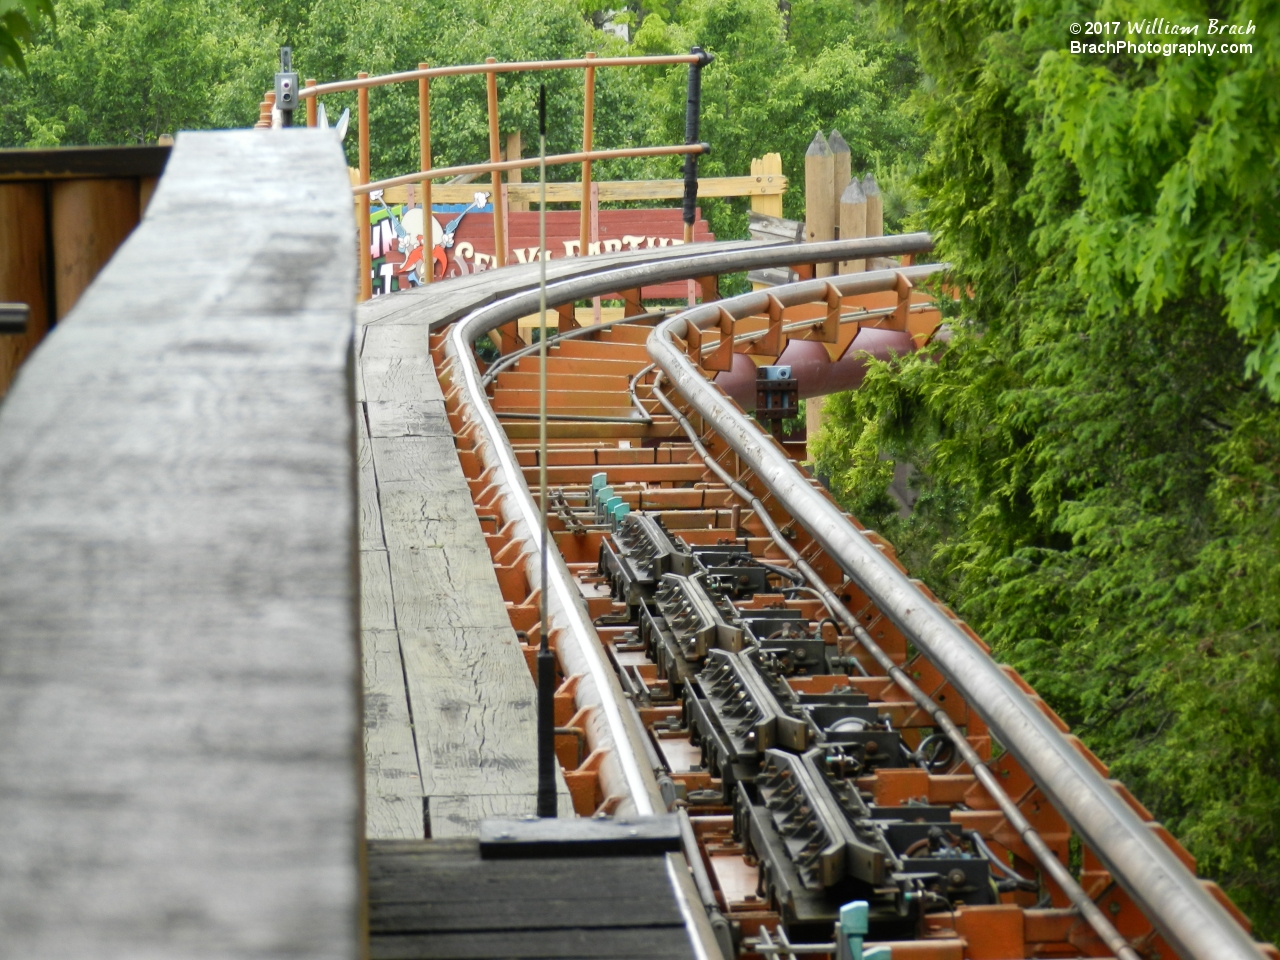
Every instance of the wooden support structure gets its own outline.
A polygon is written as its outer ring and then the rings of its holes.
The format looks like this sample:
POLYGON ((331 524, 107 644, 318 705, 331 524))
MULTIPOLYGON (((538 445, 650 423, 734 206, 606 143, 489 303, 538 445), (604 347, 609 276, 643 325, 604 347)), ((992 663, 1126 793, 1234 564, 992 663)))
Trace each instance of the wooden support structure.
MULTIPOLYGON (((840 196, 839 222, 841 239, 853 239, 865 237, 867 233, 867 201, 859 181, 855 178, 850 179, 840 196)), ((862 272, 866 269, 866 262, 863 258, 838 262, 839 273, 844 274, 862 272)))
MULTIPOLYGON (((763 157, 752 159, 750 168, 751 178, 760 192, 751 194, 751 210, 757 213, 780 218, 783 214, 782 192, 785 192, 786 178, 782 176, 781 156, 777 153, 767 153, 763 157), (781 187, 775 191, 770 189, 776 185, 781 187)), ((714 195, 706 192, 708 180, 700 179, 699 190, 699 197, 714 195)))
MULTIPOLYGON (((827 141, 819 131, 815 136, 806 152, 805 161, 805 241, 810 242, 820 242, 834 239, 835 220, 834 171, 834 159, 827 141)), ((819 264, 816 268, 816 277, 832 276, 832 264, 819 264)))
POLYGON ((866 222, 866 237, 878 237, 883 236, 883 206, 881 193, 873 174, 869 173, 862 180, 861 187, 867 203, 866 222))
MULTIPOLYGON (((313 96, 306 98, 306 126, 314 128, 318 125, 318 100, 313 96)), ((304 87, 309 88, 316 86, 317 82, 314 78, 309 78, 304 81, 304 87)))
MULTIPOLYGON (((753 207, 775 205, 781 211, 782 196, 786 191, 789 182, 780 174, 750 176, 699 178, 698 198, 719 197, 749 197, 753 207)), ((591 188, 597 191, 598 202, 640 201, 678 199, 683 196, 683 183, 679 180, 666 179, 639 181, 592 181, 591 188)), ((514 211, 518 204, 525 207, 539 201, 539 186, 536 182, 524 183, 514 179, 520 172, 510 171, 513 180, 506 185, 508 208, 514 211)), ((476 188, 471 184, 436 183, 432 186, 434 203, 468 203, 472 198, 476 188)), ((556 181, 547 184, 547 203, 581 203, 582 183, 571 181, 556 181)), ((405 202, 407 186, 401 185, 384 188, 383 197, 389 205, 405 202)), ((510 157, 512 134, 507 140, 510 157)))
POLYGON ((349 181, 331 137, 300 132, 281 137, 238 131, 181 134, 147 217, 26 366, 0 410, 0 726, 0 900, 5 905, 1 954, 16 957, 261 957, 266 953, 343 960, 361 955, 360 770, 353 422, 349 362, 354 293, 349 181), (289 222, 293 242, 278 243, 280 223, 289 222))
MULTIPOLYGON (((838 202, 851 178, 851 151, 845 139, 838 130, 833 130, 828 139, 828 144, 832 153, 833 163, 833 189, 832 196, 838 202)), ((843 234, 839 233, 839 222, 837 217, 835 238, 843 238, 843 234)))

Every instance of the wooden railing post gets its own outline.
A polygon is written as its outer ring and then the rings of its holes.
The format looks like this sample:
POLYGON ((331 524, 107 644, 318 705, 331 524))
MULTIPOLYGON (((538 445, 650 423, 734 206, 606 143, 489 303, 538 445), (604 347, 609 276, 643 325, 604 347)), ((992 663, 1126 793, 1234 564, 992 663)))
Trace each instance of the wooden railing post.
MULTIPOLYGON (((434 266, 433 250, 434 241, 431 223, 432 209, 432 181, 428 178, 421 181, 423 220, 423 283, 433 282, 434 266)), ((427 171, 431 169, 431 150, 429 104, 429 78, 425 76, 419 78, 420 165, 420 170, 427 171)), ((417 68, 424 71, 429 69, 429 64, 420 62, 417 68)))
MULTIPOLYGON (((504 201, 502 190, 501 172, 495 169, 492 174, 493 196, 493 226, 495 246, 495 258, 499 267, 507 265, 508 255, 505 239, 504 220, 504 201)), ((486 72, 487 82, 489 132, 491 163, 501 163, 501 153, 496 71, 490 70, 486 72)), ((489 64, 496 63, 496 58, 488 57, 485 62, 489 64)))
MULTIPOLYGON (((316 127, 318 123, 318 109, 317 96, 306 97, 306 126, 312 128, 316 127)), ((305 87, 313 87, 317 85, 317 80, 313 78, 305 80, 305 87)))
MULTIPOLYGON (((580 256, 586 256, 589 249, 591 213, 591 161, 584 161, 582 169, 582 193, 580 223, 580 256)), ((583 152, 592 151, 594 119, 595 68, 592 65, 584 69, 584 107, 583 152)), ((585 57, 592 60, 597 55, 593 52, 588 52, 585 57)))
MULTIPOLYGON (((360 249, 359 256, 360 272, 359 301, 371 299, 372 289, 370 203, 369 194, 360 194, 358 209, 358 224, 360 249)), ((359 87, 358 92, 358 122, 359 184, 369 183, 370 171, 369 117, 368 106, 368 87, 359 87)), ((358 72, 357 79, 368 78, 368 72, 358 72)))

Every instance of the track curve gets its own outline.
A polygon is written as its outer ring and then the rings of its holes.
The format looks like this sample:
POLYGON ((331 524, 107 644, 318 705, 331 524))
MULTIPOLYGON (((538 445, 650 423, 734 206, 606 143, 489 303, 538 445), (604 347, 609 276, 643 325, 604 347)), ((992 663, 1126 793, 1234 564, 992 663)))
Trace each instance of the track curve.
MULTIPOLYGON (((487 383, 474 344, 538 310, 535 268, 510 268, 414 292, 420 305, 434 304, 432 345, 460 451, 470 456, 477 503, 496 512, 495 565, 518 566, 531 595, 546 588, 552 638, 589 756, 564 764, 569 778, 591 765, 596 800, 579 811, 643 816, 678 808, 690 822, 690 860, 720 954, 786 955, 787 936, 820 940, 832 905, 862 889, 872 905, 872 935, 902 957, 1083 956, 1221 958, 1278 956, 1254 942, 1218 892, 1186 869, 1187 856, 1013 672, 997 667, 973 632, 900 568, 889 545, 847 516, 711 378, 774 335, 847 359, 862 326, 883 337, 881 295, 897 294, 892 323, 919 346, 929 341, 917 323, 929 304, 912 288, 938 269, 936 265, 809 280, 718 302, 708 278, 745 269, 927 253, 927 235, 797 246, 757 244, 699 245, 549 265, 548 306, 635 289, 673 280, 703 279, 704 303, 658 323, 645 318, 555 344, 561 375, 553 488, 556 545, 546 584, 540 584, 538 502, 529 482, 528 383, 537 357, 520 358, 487 383), (675 614, 656 592, 664 583, 695 590, 678 574, 638 585, 624 541, 642 528, 710 571, 718 540, 753 580, 755 591, 697 588, 722 632, 709 651, 683 646, 675 614), (831 809, 829 829, 847 834, 817 880, 770 822, 770 771, 824 751, 823 762, 855 763, 860 773, 827 787, 805 781, 831 809), (795 743, 724 755, 725 713, 712 692, 714 664, 753 674, 734 682, 774 712, 770 736, 809 725, 795 743), (829 704, 863 702, 880 711, 866 728, 900 744, 890 762, 854 751, 812 719, 823 696, 829 704), (903 854, 890 834, 920 799, 942 826, 903 854), (860 887, 857 871, 829 873, 865 847, 870 829, 886 860, 872 886, 860 887), (791 653, 818 645, 832 670, 799 669, 767 644, 786 642, 791 653), (952 855, 954 887, 919 880, 918 851, 941 862, 952 855), (779 610, 796 625, 755 643, 751 626, 779 610), (616 478, 607 518, 594 498, 600 472, 616 478), (1017 912, 1019 953, 992 952, 1001 936, 1017 912), (948 731, 960 749, 924 757, 927 746, 948 731), (1078 870, 1068 866, 1072 830, 1087 850, 1078 870), (652 381, 653 364, 681 396, 652 381), (660 534, 636 517, 657 519, 660 534), (745 891, 754 870, 757 896, 745 891), (993 735, 1008 752, 993 754, 993 735)), ((514 625, 529 603, 508 602, 514 625)), ((404 309, 398 295, 379 309, 404 309)))

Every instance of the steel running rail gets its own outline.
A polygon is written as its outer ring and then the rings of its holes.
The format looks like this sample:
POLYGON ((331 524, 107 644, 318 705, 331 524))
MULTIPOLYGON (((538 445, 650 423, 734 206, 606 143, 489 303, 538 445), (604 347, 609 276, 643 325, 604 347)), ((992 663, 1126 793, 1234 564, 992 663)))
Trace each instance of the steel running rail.
MULTIPOLYGON (((613 747, 600 772, 608 786, 622 790, 631 810, 642 815, 665 808, 654 772, 642 761, 644 732, 626 719, 617 705, 622 698, 620 685, 609 664, 571 575, 558 551, 551 551, 549 610, 551 628, 569 639, 562 649, 573 670, 584 674, 578 704, 599 706, 600 719, 592 718, 596 746, 613 747)), ((622 290, 740 270, 921 253, 932 248, 928 234, 916 234, 799 245, 785 244, 717 250, 711 245, 692 244, 628 265, 606 270, 583 263, 588 273, 547 285, 548 303, 563 303, 622 290)), ((445 344, 451 367, 440 375, 461 387, 466 408, 483 433, 485 443, 477 445, 486 466, 497 467, 505 516, 518 519, 522 538, 534 548, 526 556, 526 574, 529 584, 541 590, 539 512, 496 414, 490 407, 471 345, 482 336, 539 308, 539 291, 530 288, 473 311, 451 326, 445 344)))
MULTIPOLYGON (((985 652, 974 643, 821 494, 762 431, 692 364, 672 338, 687 338, 688 326, 708 327, 719 323, 724 311, 741 318, 767 309, 767 293, 758 292, 690 309, 659 325, 648 339, 648 353, 698 414, 724 439, 769 491, 968 701, 1168 941, 1187 960, 1259 960, 1263 955, 1253 940, 985 652)), ((791 284, 768 291, 785 305, 818 299, 829 282, 847 296, 894 288, 893 270, 791 284)), ((1098 920, 1115 931, 1097 908, 1080 905, 1096 930, 1098 920)), ((985 784, 991 773, 979 762, 973 770, 985 784)))

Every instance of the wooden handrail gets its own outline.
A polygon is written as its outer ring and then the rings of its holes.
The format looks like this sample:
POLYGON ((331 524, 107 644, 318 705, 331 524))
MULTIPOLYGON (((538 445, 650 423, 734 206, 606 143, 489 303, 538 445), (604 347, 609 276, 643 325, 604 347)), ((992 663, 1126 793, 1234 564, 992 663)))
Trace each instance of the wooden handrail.
MULTIPOLYGON (((418 181, 437 179, 467 174, 481 174, 539 166, 539 158, 522 158, 514 160, 455 166, 417 172, 373 182, 353 185, 352 190, 356 196, 374 191, 418 181)), ((545 158, 548 166, 634 157, 643 157, 708 153, 709 149, 707 144, 682 144, 667 146, 626 148, 555 155, 545 158)))
POLYGON ((587 58, 571 60, 519 62, 500 62, 419 69, 374 77, 360 76, 353 80, 337 81, 299 90, 299 97, 303 99, 325 94, 386 85, 424 78, 492 73, 513 73, 542 71, 560 69, 584 69, 590 67, 651 66, 695 63, 699 58, 695 55, 684 54, 643 57, 587 58))
MULTIPOLYGON (((537 165, 538 160, 501 160, 497 74, 552 70, 585 69, 583 151, 547 158, 547 164, 583 163, 580 233, 582 250, 587 246, 590 223, 591 163, 595 160, 680 154, 688 156, 708 152, 707 144, 687 143, 678 147, 631 148, 607 151, 593 151, 595 69, 599 67, 698 64, 705 62, 705 55, 698 51, 687 55, 599 58, 593 52, 578 60, 515 62, 500 62, 490 56, 484 63, 432 68, 420 62, 419 69, 374 77, 362 72, 353 80, 316 84, 309 79, 300 94, 306 102, 308 126, 316 124, 318 95, 356 89, 359 165, 358 182, 352 190, 360 201, 360 300, 368 299, 372 292, 368 193, 372 191, 419 181, 425 201, 424 211, 430 211, 432 179, 465 174, 491 174, 494 209, 493 228, 496 263, 507 263, 505 215, 507 206, 500 172, 537 165), (485 74, 491 162, 431 170, 428 81, 431 77, 485 74), (414 80, 419 83, 420 157, 422 171, 369 183, 369 88, 414 80)), ((270 92, 262 107, 267 121, 260 120, 258 126, 271 126, 270 92)), ((686 222, 686 236, 692 227, 686 222)), ((686 158, 686 170, 692 161, 686 158)))

